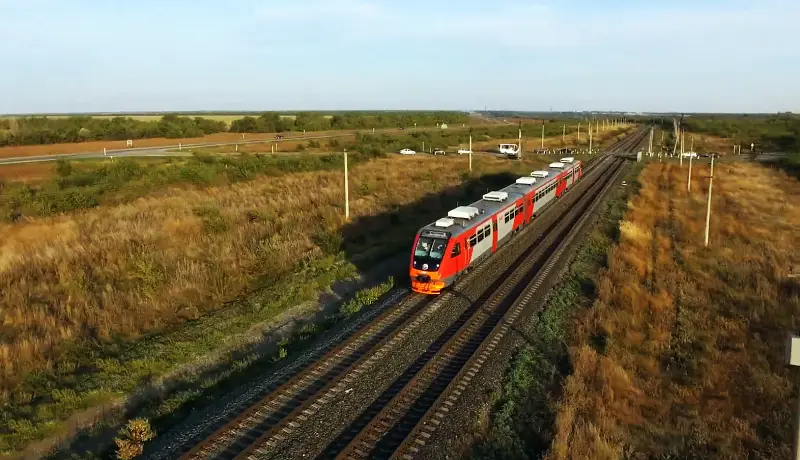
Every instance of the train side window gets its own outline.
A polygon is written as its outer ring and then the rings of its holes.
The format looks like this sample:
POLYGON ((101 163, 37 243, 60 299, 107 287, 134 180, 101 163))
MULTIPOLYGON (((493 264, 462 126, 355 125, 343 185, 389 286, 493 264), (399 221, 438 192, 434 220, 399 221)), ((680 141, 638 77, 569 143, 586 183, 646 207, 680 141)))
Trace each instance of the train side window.
POLYGON ((483 232, 482 231, 477 234, 477 242, 480 243, 484 238, 483 232))
POLYGON ((489 237, 491 234, 491 225, 487 225, 484 229, 484 233, 486 237, 489 237))
POLYGON ((453 248, 451 254, 451 258, 453 258, 458 256, 461 254, 460 243, 456 243, 453 248))
POLYGON ((473 236, 469 238, 469 243, 470 247, 474 247, 477 243, 477 238, 474 234, 473 236))

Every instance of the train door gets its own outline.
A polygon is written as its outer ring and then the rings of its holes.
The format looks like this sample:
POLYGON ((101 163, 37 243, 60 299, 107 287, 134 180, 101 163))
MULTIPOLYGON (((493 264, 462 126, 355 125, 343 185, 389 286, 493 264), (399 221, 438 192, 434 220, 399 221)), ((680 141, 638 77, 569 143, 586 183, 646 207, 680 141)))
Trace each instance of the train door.
POLYGON ((455 271, 456 276, 460 275, 467 265, 466 261, 468 257, 468 251, 464 244, 465 242, 463 238, 459 238, 455 242, 450 250, 449 257, 451 265, 455 271))

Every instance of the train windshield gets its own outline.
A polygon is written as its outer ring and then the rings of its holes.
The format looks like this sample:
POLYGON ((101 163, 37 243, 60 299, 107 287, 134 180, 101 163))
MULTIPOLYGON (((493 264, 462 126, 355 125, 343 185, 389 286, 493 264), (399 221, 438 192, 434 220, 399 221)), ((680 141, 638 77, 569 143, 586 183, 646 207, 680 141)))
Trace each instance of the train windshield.
POLYGON ((420 237, 417 245, 415 249, 415 258, 425 257, 435 260, 440 260, 443 258, 447 242, 447 240, 443 239, 427 237, 420 237))
POLYGON ((421 270, 438 270, 440 263, 444 256, 448 240, 442 238, 420 237, 414 251, 414 268, 421 270))

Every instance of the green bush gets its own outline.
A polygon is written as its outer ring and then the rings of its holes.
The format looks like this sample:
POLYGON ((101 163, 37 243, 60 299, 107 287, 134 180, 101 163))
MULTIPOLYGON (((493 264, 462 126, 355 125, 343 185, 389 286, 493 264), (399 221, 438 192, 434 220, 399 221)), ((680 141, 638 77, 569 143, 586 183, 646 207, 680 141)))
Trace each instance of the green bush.
POLYGON ((374 303, 382 296, 394 287, 394 277, 389 277, 386 281, 376 286, 359 290, 354 297, 354 298, 342 305, 339 310, 340 315, 347 317, 359 312, 361 309, 374 303))

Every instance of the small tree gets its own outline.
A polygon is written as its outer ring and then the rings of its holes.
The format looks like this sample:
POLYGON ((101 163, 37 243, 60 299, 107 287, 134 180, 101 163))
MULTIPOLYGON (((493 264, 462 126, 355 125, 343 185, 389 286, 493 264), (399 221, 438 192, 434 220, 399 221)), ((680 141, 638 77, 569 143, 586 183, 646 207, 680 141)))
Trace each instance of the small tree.
POLYGON ((71 163, 62 159, 58 159, 56 166, 56 171, 58 175, 62 177, 66 177, 70 175, 72 171, 71 163))
POLYGON ((144 442, 151 440, 155 437, 155 433, 152 431, 148 420, 140 418, 130 420, 124 428, 119 432, 119 436, 114 439, 117 449, 117 458, 121 460, 128 460, 142 454, 144 442))

